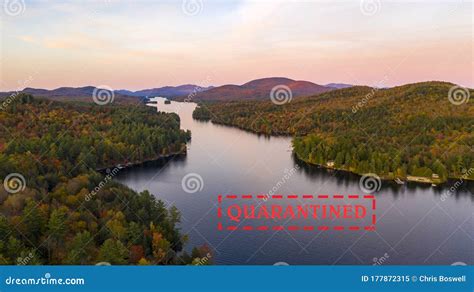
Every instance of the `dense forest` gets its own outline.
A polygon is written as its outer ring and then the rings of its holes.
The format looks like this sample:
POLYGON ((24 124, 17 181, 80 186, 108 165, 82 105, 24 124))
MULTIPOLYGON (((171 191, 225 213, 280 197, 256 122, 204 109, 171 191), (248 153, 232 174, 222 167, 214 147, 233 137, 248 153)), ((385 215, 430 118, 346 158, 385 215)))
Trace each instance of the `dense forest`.
POLYGON ((147 106, 102 106, 76 102, 68 103, 39 99, 27 94, 18 94, 0 113, 0 177, 4 183, 0 191, 0 264, 96 264, 103 261, 112 264, 202 264, 201 258, 209 253, 207 247, 195 248, 190 256, 182 250, 187 238, 179 230, 180 215, 177 209, 158 200, 147 191, 138 193, 110 179, 119 171, 117 164, 135 163, 182 151, 191 133, 180 130, 178 116, 174 114, 157 113, 147 106), (7 179, 12 174, 16 174, 16 179, 7 179), (97 172, 106 168, 110 171, 97 172))
MULTIPOLYGON (((193 113, 194 119, 209 120, 215 123, 233 126, 254 132, 269 135, 293 135, 293 150, 299 158, 309 163, 346 170, 360 174, 375 173, 384 179, 407 179, 427 178, 423 181, 439 183, 449 178, 474 179, 474 107, 471 100, 456 106, 448 100, 448 93, 454 84, 439 82, 424 82, 385 89, 377 89, 369 87, 359 86, 331 91, 310 97, 297 99, 283 105, 276 105, 269 101, 258 102, 254 101, 203 103, 193 113)), ((470 90, 470 95, 473 96, 474 91, 470 90)))

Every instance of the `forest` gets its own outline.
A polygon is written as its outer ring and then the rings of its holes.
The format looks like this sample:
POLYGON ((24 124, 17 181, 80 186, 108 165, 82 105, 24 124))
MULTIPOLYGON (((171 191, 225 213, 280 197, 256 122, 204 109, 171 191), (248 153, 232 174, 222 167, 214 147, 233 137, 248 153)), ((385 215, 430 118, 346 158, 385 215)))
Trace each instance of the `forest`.
MULTIPOLYGON (((424 82, 383 89, 360 86, 336 90, 309 97, 297 98, 283 105, 277 105, 269 101, 201 102, 193 114, 193 118, 236 127, 261 134, 270 135, 289 135, 293 137, 293 150, 298 158, 309 163, 353 172, 358 174, 375 173, 383 179, 406 179, 411 177, 422 178, 435 183, 445 182, 449 178, 474 179, 474 107, 471 100, 458 105, 449 102, 448 95, 454 84, 443 82, 424 82)), ((474 91, 469 89, 469 95, 473 95, 474 91)))
POLYGON ((36 98, 28 94, 20 94, 10 100, 0 113, 0 177, 4 183, 0 191, 0 264, 9 265, 43 264, 92 265, 103 262, 114 265, 137 264, 142 265, 191 264, 202 263, 200 259, 210 252, 206 246, 194 248, 190 255, 182 250, 188 238, 179 230, 180 214, 176 207, 166 205, 147 191, 138 193, 110 179, 119 171, 117 164, 136 163, 183 151, 185 144, 190 138, 190 133, 179 129, 180 121, 176 114, 157 113, 153 109, 143 105, 135 106, 101 106, 89 103, 54 101, 36 98), (10 174, 20 174, 22 179, 7 181, 10 174), (109 171, 97 171, 108 167, 109 171))

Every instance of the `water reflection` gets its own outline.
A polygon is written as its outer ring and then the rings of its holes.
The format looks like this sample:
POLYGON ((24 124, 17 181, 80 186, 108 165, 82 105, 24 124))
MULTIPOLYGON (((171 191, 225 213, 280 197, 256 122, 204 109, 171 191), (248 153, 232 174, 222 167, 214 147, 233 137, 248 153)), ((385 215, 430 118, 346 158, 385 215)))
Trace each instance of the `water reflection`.
POLYGON ((377 194, 377 214, 380 219, 377 224, 377 232, 305 232, 301 231, 285 232, 217 232, 216 199, 218 194, 237 193, 267 193, 275 187, 288 170, 295 168, 295 173, 277 189, 282 194, 361 194, 358 175, 345 172, 328 170, 299 161, 291 152, 291 138, 260 136, 234 128, 193 120, 192 113, 196 105, 192 103, 175 103, 165 105, 161 100, 157 100, 157 109, 167 112, 178 112, 182 128, 191 130, 192 136, 187 155, 163 159, 121 171, 116 179, 134 189, 140 191, 147 189, 160 199, 177 206, 182 215, 181 230, 190 237, 187 248, 206 244, 214 251, 216 264, 273 264, 277 262, 286 262, 290 264, 373 264, 373 259, 388 253, 391 257, 383 264, 419 264, 423 265, 448 264, 459 261, 474 264, 472 250, 474 234, 472 220, 473 203, 472 184, 464 184, 450 195, 445 195, 454 182, 438 187, 408 183, 400 186, 393 182, 383 182, 377 194), (190 173, 198 173, 203 179, 204 185, 203 190, 193 194, 185 193, 181 186, 182 177, 190 173))

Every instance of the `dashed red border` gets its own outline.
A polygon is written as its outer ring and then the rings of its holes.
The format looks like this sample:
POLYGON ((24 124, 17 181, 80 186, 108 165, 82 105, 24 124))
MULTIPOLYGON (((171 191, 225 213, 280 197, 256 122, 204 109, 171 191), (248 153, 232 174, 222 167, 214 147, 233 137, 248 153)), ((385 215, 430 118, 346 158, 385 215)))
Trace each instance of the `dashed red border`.
POLYGON ((372 201, 371 209, 373 210, 371 225, 367 226, 323 226, 292 226, 294 225, 284 226, 280 225, 274 226, 268 226, 264 225, 260 226, 231 226, 223 227, 222 222, 218 222, 218 230, 231 230, 229 231, 242 230, 249 231, 254 230, 263 231, 272 230, 276 231, 283 230, 295 231, 299 230, 308 231, 313 231, 317 230, 319 231, 338 230, 336 231, 350 230, 359 231, 357 230, 375 231, 377 218, 375 213, 376 207, 376 197, 373 195, 360 195, 354 194, 345 196, 340 194, 330 195, 325 194, 315 195, 306 194, 300 195, 293 194, 289 195, 282 195, 278 194, 274 195, 270 195, 258 194, 260 195, 244 194, 239 195, 233 194, 224 195, 218 194, 218 208, 217 212, 218 218, 222 218, 222 203, 223 199, 291 199, 344 199, 345 197, 348 199, 371 199, 372 201))

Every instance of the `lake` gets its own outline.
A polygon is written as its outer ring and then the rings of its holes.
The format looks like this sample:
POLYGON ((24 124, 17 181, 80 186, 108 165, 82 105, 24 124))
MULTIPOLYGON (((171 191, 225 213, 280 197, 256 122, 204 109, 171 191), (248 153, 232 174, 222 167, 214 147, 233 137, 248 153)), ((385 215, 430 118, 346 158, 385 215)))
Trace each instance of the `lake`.
POLYGON ((190 237, 186 249, 205 244, 213 250, 213 263, 223 265, 274 264, 305 265, 309 264, 326 265, 429 265, 474 264, 472 248, 474 244, 473 207, 474 202, 472 185, 464 184, 451 193, 446 192, 456 183, 452 180, 443 187, 433 187, 429 185, 383 183, 379 191, 375 193, 377 200, 377 231, 286 231, 239 231, 217 230, 217 194, 261 194, 277 189, 276 193, 287 194, 363 194, 359 186, 360 177, 352 174, 330 171, 301 163, 291 153, 291 137, 265 137, 234 128, 193 120, 192 113, 197 104, 172 102, 164 105, 164 99, 154 98, 159 111, 178 113, 181 119, 181 127, 192 131, 192 139, 188 145, 187 155, 168 158, 125 169, 116 176, 116 180, 137 191, 148 190, 169 205, 175 205, 182 214, 181 231, 190 237), (189 174, 201 176, 202 181, 190 181, 187 187, 194 188, 193 182, 198 183, 197 192, 189 193, 183 190, 182 179, 189 174))

